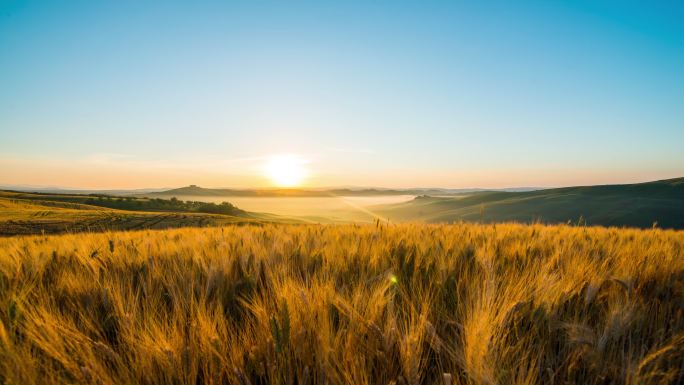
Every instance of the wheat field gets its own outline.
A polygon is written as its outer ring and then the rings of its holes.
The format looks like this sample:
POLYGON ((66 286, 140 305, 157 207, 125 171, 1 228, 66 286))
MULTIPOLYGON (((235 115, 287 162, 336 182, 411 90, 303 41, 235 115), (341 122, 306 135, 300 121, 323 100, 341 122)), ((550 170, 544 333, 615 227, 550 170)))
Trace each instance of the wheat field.
POLYGON ((474 384, 681 384, 684 378, 684 233, 674 231, 507 224, 379 225, 275 225, 0 238, 0 381, 4 384, 474 384))

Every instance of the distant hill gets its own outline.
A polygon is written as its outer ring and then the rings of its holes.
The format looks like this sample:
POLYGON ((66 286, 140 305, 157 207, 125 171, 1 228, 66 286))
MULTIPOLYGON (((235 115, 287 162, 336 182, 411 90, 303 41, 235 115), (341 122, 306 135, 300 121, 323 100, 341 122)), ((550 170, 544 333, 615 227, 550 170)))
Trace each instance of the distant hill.
POLYGON ((378 206, 371 208, 374 213, 392 220, 399 221, 449 222, 462 220, 467 221, 492 222, 507 221, 557 223, 571 221, 575 224, 579 221, 590 225, 625 226, 647 228, 657 222, 658 227, 684 229, 684 178, 678 178, 645 183, 616 185, 572 187, 523 192, 477 192, 457 197, 442 197, 420 196, 409 202, 378 206))
MULTIPOLYGON (((298 188, 280 189, 217 189, 205 188, 194 185, 163 191, 161 191, 139 194, 148 197, 215 197, 314 197, 343 196, 351 197, 360 196, 416 195, 447 196, 456 195, 481 191, 491 191, 482 189, 456 189, 434 188, 391 189, 379 188, 342 188, 320 189, 302 189, 298 188)), ((534 188, 520 188, 522 189, 499 190, 493 191, 525 191, 534 190, 534 188)))

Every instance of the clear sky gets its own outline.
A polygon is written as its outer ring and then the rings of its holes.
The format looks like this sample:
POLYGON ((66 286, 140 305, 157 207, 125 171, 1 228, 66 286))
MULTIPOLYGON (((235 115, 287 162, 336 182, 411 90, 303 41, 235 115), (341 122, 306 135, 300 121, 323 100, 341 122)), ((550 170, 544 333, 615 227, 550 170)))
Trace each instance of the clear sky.
POLYGON ((158 1, 0 1, 0 184, 101 188, 171 187, 194 184, 210 187, 238 187, 270 185, 264 169, 275 154, 289 154, 306 168, 306 186, 472 187, 551 186, 643 181, 684 175, 684 3, 680 1, 507 1, 493 2, 309 1, 182 2, 158 1))

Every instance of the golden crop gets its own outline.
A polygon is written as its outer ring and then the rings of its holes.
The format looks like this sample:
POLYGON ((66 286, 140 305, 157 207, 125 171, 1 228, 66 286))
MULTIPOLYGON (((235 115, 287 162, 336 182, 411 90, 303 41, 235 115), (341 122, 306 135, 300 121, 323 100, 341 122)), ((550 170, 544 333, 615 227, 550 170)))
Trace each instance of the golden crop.
POLYGON ((9 384, 355 384, 673 384, 684 383, 684 233, 674 231, 617 229, 531 225, 404 225, 273 225, 5 238, 0 240, 0 383, 9 384))

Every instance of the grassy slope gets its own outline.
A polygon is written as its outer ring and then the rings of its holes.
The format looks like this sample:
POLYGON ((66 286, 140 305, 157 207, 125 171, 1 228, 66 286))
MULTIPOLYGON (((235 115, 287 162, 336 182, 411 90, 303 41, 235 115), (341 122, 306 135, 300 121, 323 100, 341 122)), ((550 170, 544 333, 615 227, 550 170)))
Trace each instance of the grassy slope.
MULTIPOLYGON (((91 203, 96 202, 97 196, 84 194, 58 194, 39 192, 28 192, 16 191, 0 190, 0 198, 18 199, 31 201, 50 202, 59 202, 85 204, 92 205, 91 203)), ((150 199, 143 197, 126 197, 133 202, 137 201, 141 203, 148 203, 150 199)), ((115 196, 104 196, 112 202, 124 202, 125 197, 115 196)), ((137 211, 135 208, 131 211, 137 211)), ((102 202, 107 204, 107 201, 102 202)))
POLYGON ((492 225, 463 224, 455 225, 330 226, 276 225, 0 238, 0 383, 13 384, 333 384, 436 384, 465 385, 506 384, 682 384, 684 374, 684 233, 673 231, 502 224, 492 225))
POLYGON ((246 218, 223 215, 188 213, 160 212, 125 211, 75 203, 34 199, 28 200, 12 198, 12 194, 5 194, 0 200, 0 235, 8 235, 74 232, 88 231, 149 229, 158 229, 191 226, 215 226, 233 223, 244 223, 257 221, 257 218, 246 218))
POLYGON ((670 180, 629 185, 594 186, 553 189, 529 192, 491 192, 475 193, 464 197, 446 198, 420 197, 410 202, 376 207, 372 211, 393 220, 408 221, 415 220, 430 222, 448 222, 461 220, 493 222, 498 221, 520 221, 524 222, 537 221, 552 223, 571 221, 575 222, 582 216, 590 225, 650 227, 657 221, 659 226, 666 228, 684 228, 684 178, 670 180))

